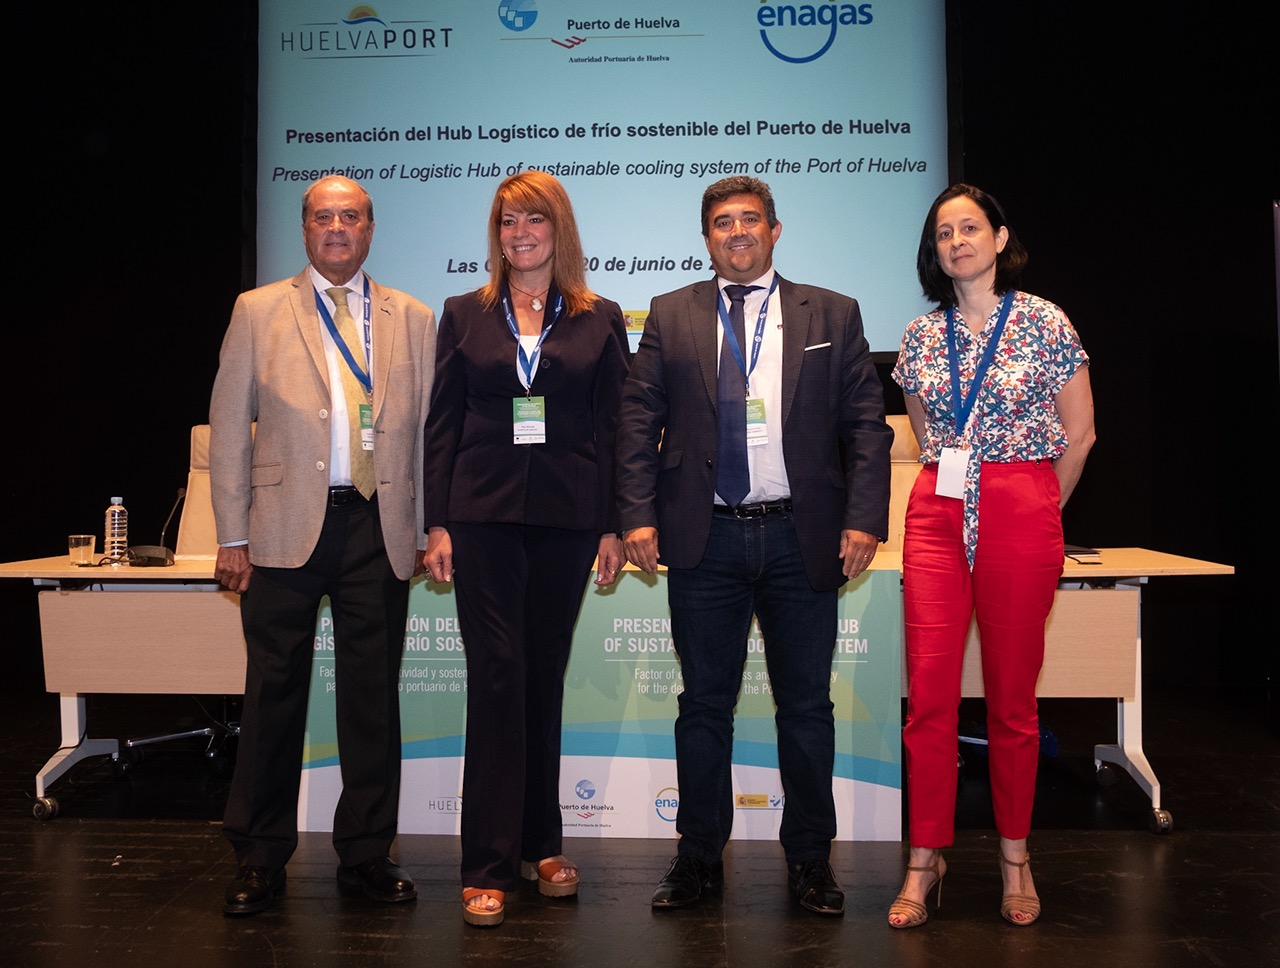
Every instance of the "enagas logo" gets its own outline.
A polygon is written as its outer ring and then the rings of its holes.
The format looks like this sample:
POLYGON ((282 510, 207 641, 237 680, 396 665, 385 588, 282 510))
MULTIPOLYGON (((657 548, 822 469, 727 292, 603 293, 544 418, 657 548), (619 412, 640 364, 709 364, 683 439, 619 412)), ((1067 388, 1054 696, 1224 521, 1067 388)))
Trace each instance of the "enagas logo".
POLYGON ((873 21, 872 3, 855 4, 830 1, 825 3, 811 4, 774 4, 762 2, 757 11, 756 16, 763 44, 775 57, 790 63, 808 63, 825 55, 835 42, 841 28, 869 24, 873 21))
POLYGON ((654 806, 656 814, 661 820, 671 823, 676 822, 679 804, 679 792, 677 787, 666 787, 658 792, 654 798, 654 806))

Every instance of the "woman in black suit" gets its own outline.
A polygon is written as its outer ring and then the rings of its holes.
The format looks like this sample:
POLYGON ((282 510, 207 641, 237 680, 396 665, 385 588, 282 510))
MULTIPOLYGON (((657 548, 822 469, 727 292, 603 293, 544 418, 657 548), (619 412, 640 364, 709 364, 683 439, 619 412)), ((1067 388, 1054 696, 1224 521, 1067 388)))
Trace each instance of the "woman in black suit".
POLYGON ((558 180, 532 169, 503 180, 493 200, 488 231, 490 279, 484 288, 446 300, 439 325, 435 381, 425 433, 426 566, 435 582, 454 581, 460 626, 466 649, 468 693, 461 829, 464 921, 478 926, 502 923, 505 895, 523 875, 548 896, 570 896, 578 890, 578 870, 563 854, 559 791, 563 683, 573 631, 594 560, 597 585, 611 584, 624 563, 613 496, 615 419, 631 356, 620 306, 596 295, 586 286, 583 253, 570 201, 558 180))

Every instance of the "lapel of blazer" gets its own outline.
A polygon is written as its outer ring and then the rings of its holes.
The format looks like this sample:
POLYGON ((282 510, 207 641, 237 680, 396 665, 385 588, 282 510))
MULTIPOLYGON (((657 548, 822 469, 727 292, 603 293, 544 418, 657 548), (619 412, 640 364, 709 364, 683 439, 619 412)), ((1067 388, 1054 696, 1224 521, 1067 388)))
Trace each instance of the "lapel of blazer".
POLYGON ((716 322, 717 314, 717 301, 720 297, 716 277, 695 284, 690 296, 688 326, 711 409, 715 412, 718 398, 717 379, 719 354, 716 322))
POLYGON ((296 325, 301 339, 326 389, 331 391, 329 384, 329 373, 320 328, 322 324, 316 306, 316 291, 311 279, 309 268, 305 268, 293 281, 292 302, 296 325))
POLYGON ((782 422, 782 427, 786 427, 796 392, 812 320, 813 308, 806 297, 802 296, 790 282, 778 276, 778 293, 781 303, 783 322, 782 422))
POLYGON ((373 411, 375 420, 381 412, 384 401, 391 363, 397 349, 395 345, 394 307, 390 292, 375 283, 371 277, 366 276, 370 284, 370 317, 373 347, 373 411))

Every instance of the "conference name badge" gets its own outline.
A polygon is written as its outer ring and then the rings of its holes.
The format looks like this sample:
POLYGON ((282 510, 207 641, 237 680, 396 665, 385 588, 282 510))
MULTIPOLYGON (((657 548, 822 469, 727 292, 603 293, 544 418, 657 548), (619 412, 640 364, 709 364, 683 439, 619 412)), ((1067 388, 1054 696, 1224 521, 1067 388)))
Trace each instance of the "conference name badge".
POLYGON ((374 439, 372 405, 365 403, 361 403, 358 412, 361 446, 363 451, 374 451, 374 439))
POLYGON ((546 442, 546 411, 545 396, 513 397, 513 444, 540 444, 546 442))
POLYGON ((746 441, 748 446, 763 446, 769 444, 764 402, 763 398, 748 398, 746 402, 746 441))
POLYGON ((940 458, 935 493, 940 496, 962 499, 967 467, 971 452, 967 449, 943 447, 940 458))

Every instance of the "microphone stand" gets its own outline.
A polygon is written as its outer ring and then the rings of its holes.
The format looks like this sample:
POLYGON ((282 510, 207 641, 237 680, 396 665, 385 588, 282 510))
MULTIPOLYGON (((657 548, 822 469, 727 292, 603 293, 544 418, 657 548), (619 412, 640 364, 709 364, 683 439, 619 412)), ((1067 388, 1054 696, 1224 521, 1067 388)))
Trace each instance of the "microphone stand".
POLYGON ((177 493, 177 497, 165 521, 160 533, 160 544, 156 546, 140 546, 128 548, 128 559, 129 565, 135 567, 172 566, 175 560, 174 552, 165 546, 165 535, 176 511, 186 494, 186 487, 179 487, 177 493))

